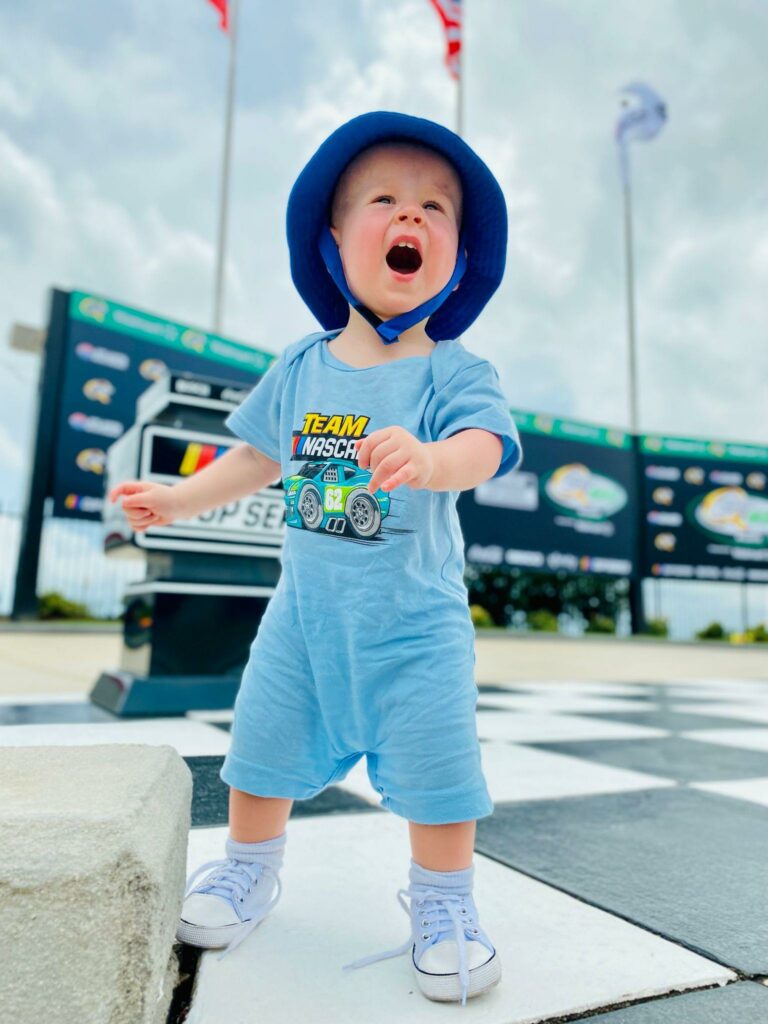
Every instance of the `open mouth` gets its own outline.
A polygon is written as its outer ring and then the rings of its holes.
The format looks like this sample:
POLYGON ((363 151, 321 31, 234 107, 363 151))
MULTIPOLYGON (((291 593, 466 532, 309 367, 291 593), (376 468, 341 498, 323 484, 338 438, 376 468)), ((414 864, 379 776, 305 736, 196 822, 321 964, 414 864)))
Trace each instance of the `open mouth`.
POLYGON ((386 256, 386 261, 389 267, 397 273, 406 275, 416 273, 422 264, 422 259, 417 249, 405 245, 395 244, 389 251, 386 256))

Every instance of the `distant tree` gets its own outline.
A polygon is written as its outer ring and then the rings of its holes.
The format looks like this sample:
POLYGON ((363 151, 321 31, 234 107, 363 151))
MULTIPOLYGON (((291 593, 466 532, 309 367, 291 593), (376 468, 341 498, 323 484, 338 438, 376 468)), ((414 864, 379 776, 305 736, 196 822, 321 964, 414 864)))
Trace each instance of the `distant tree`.
MULTIPOLYGON (((610 619, 615 623, 627 600, 628 582, 624 579, 582 574, 532 572, 512 567, 491 567, 467 565, 466 577, 470 603, 482 606, 497 626, 511 625, 514 612, 521 613, 520 617, 526 620, 531 612, 545 611, 556 617, 564 614, 583 620, 585 627, 597 619, 610 619)), ((604 632, 606 624, 601 622, 596 629, 604 632)))

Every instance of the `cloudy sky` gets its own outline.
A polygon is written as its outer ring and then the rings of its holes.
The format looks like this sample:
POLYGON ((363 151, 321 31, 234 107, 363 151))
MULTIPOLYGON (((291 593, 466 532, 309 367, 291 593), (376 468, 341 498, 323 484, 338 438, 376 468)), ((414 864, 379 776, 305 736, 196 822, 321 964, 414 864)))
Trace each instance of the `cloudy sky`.
MULTIPOLYGON (((498 292, 462 340, 469 349, 495 362, 511 406, 623 426, 628 424, 622 200, 613 135, 621 87, 636 79, 649 82, 667 102, 670 120, 656 140, 634 143, 632 153, 641 426, 644 430, 768 443, 768 169, 768 75, 768 4, 762 0, 465 0, 464 136, 495 172, 507 197, 510 231, 506 276, 498 292)), ((0 498, 18 506, 25 492, 38 357, 10 350, 7 337, 13 321, 43 326, 51 285, 92 291, 198 326, 210 328, 228 42, 206 0, 78 0, 0 0, 0 498)), ((285 204, 295 176, 323 139, 344 120, 371 109, 397 109, 455 127, 455 87, 443 64, 443 31, 428 0, 291 0, 278 4, 242 0, 225 333, 275 352, 318 326, 292 286, 284 230, 285 204)))

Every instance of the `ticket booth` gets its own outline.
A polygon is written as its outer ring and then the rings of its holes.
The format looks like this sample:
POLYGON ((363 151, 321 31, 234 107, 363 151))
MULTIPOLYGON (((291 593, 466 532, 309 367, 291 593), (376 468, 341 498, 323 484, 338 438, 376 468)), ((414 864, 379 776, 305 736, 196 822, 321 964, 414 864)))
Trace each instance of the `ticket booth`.
MULTIPOLYGON (((145 579, 127 587, 124 598, 122 647, 119 666, 102 672, 90 693, 91 701, 121 716, 185 714, 190 709, 232 709, 245 663, 261 617, 280 577, 280 555, 284 532, 284 493, 280 478, 263 490, 190 519, 133 533, 122 510, 122 500, 104 503, 104 550, 110 558, 139 558, 145 565, 145 579)), ((242 385, 198 374, 170 372, 150 386, 137 401, 135 424, 108 450, 105 494, 121 481, 139 479, 172 485, 192 476, 240 441, 224 425, 224 419, 250 392, 242 385)))

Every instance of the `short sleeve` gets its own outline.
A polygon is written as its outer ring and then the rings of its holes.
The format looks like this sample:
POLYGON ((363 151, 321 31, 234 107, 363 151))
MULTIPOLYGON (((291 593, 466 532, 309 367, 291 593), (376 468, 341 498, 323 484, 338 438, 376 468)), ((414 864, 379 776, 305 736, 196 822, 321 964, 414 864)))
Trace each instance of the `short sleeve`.
POLYGON ((436 431, 435 440, 443 440, 464 429, 480 428, 498 435, 502 441, 503 447, 501 463, 493 478, 504 475, 517 467, 522 460, 522 449, 519 434, 502 391, 498 374, 493 364, 486 360, 482 360, 458 370, 437 394, 436 431))
POLYGON ((280 463, 280 415, 285 369, 285 355, 284 353, 271 364, 266 372, 239 406, 229 414, 224 423, 234 434, 276 462, 280 463))

